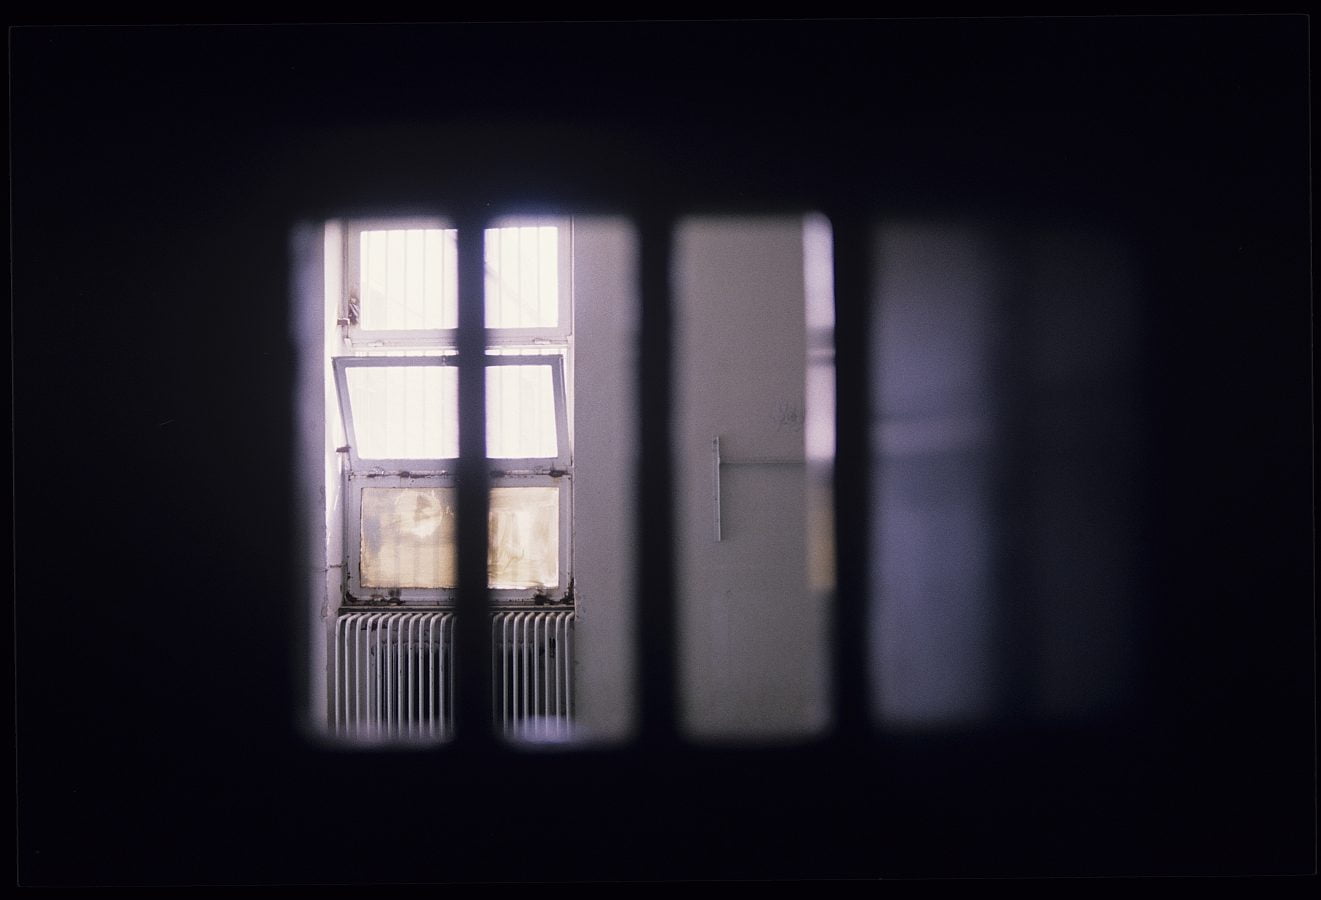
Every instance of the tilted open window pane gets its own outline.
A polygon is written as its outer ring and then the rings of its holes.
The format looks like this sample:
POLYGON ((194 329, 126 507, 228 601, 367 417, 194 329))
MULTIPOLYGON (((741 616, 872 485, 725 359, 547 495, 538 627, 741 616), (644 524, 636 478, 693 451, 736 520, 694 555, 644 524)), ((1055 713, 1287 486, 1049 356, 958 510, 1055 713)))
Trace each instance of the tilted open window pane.
POLYGON ((550 365, 504 365, 487 367, 487 455, 492 458, 554 459, 559 455, 557 451, 556 404, 553 378, 555 371, 550 365))
POLYGON ((457 369, 450 366, 418 364, 407 359, 392 360, 390 366, 348 367, 345 372, 355 440, 349 440, 357 458, 368 460, 452 459, 458 457, 457 369))
MULTIPOLYGON (((393 357, 338 357, 334 363, 351 464, 367 462, 379 470, 449 470, 447 462, 458 457, 457 369, 455 356, 393 357)), ((487 373, 487 457, 501 460, 508 470, 566 469, 568 464, 567 418, 562 358, 556 355, 518 356, 484 356, 487 373)))
POLYGON ((493 329, 510 328, 553 328, 559 325, 560 281, 560 233, 556 226, 488 228, 485 233, 486 283, 486 326, 493 329))
POLYGON ((396 230, 365 230, 360 233, 359 275, 360 325, 366 330, 452 329, 457 327, 457 233, 454 229, 419 228, 396 230))
MULTIPOLYGON (((360 533, 360 582, 363 589, 451 589, 456 585, 455 542, 455 490, 451 487, 407 487, 361 488, 360 533)), ((520 590, 558 587, 559 578, 560 487, 555 486, 493 487, 489 515, 488 575, 490 588, 520 590)))

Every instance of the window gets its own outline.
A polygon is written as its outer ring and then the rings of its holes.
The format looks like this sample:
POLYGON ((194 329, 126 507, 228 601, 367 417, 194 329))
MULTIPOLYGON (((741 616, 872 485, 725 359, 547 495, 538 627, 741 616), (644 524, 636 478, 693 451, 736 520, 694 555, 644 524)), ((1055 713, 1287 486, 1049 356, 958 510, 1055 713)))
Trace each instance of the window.
MULTIPOLYGON (((458 452, 457 232, 440 219, 392 219, 350 222, 345 229, 339 352, 331 358, 343 432, 343 609, 384 606, 450 606, 455 588, 455 483, 458 452)), ((571 337, 569 226, 565 220, 502 221, 485 232, 487 451, 491 475, 488 582, 496 606, 572 604, 570 391, 571 337)))

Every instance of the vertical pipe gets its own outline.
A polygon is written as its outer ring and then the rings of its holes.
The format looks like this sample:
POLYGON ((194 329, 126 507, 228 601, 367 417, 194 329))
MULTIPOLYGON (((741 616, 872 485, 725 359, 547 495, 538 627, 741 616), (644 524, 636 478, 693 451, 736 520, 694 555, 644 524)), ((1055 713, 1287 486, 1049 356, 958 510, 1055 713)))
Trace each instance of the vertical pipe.
POLYGON ((361 737, 364 730, 365 715, 369 712, 370 698, 368 691, 370 676, 370 666, 366 656, 368 638, 369 617, 365 616, 359 621, 355 643, 355 691, 356 697, 355 734, 361 737))
POLYGON ((501 661, 498 629, 501 619, 501 614, 494 614, 491 618, 490 634, 491 640, 491 671, 493 719, 502 723, 501 709, 496 708, 500 702, 500 669, 501 661))
POLYGON ((419 642, 417 638, 417 631, 420 624, 420 617, 417 613, 408 616, 406 621, 407 635, 406 652, 407 674, 407 690, 405 724, 405 733, 410 738, 416 736, 415 727, 419 716, 416 707, 416 694, 415 685, 417 674, 417 656, 420 651, 419 642))
POLYGON ((332 733, 337 735, 341 733, 340 720, 340 710, 341 655, 345 625, 344 617, 338 617, 335 623, 333 650, 333 662, 334 668, 332 677, 334 681, 333 690, 332 713, 332 733))
POLYGON ((354 689, 354 712, 353 731, 355 735, 361 736, 364 713, 364 707, 366 700, 364 650, 366 635, 365 617, 359 617, 355 623, 353 637, 354 689))
POLYGON ((570 650, 570 633, 574 619, 573 613, 566 613, 562 620, 562 637, 559 650, 560 656, 560 666, 563 670, 562 685, 561 717, 565 734, 569 733, 571 725, 570 710, 570 695, 572 658, 570 650))
POLYGON ((542 614, 534 612, 531 616, 531 623, 533 634, 533 638, 531 650, 531 660, 533 664, 532 676, 531 718, 534 722, 538 715, 538 704, 541 687, 541 666, 539 662, 541 647, 541 640, 537 637, 541 624, 542 614))
POLYGON ((551 639, 555 652, 550 662, 550 669, 553 674, 554 682, 550 714, 552 720, 556 722, 557 733, 559 729, 558 725, 560 718, 562 682, 559 662, 563 646, 559 635, 562 629, 563 615, 556 615, 551 639))
POLYGON ((712 440, 713 460, 713 498, 714 520, 714 539, 717 543, 722 541, 721 480, 721 473, 722 461, 719 435, 712 440))
POLYGON ((446 614, 444 643, 447 667, 444 672, 446 705, 443 720, 447 738, 452 739, 454 732, 455 681, 454 644, 455 640, 454 631, 454 624, 455 618, 453 614, 446 614))
POLYGON ((520 729, 525 732, 530 718, 531 684, 531 669, 534 661, 532 640, 529 635, 529 628, 531 624, 531 614, 525 613, 521 615, 521 649, 523 663, 522 667, 521 714, 520 729))
POLYGON ((421 732, 430 739, 436 738, 436 705, 437 669, 440 651, 436 638, 436 633, 439 615, 433 612, 426 617, 425 638, 425 655, 423 659, 425 665, 424 684, 421 708, 421 732))
POLYGON ((450 738, 448 715, 449 706, 447 702, 448 698, 449 670, 452 664, 451 659, 451 644, 447 633, 450 614, 446 614, 441 617, 438 629, 438 638, 440 650, 439 665, 437 672, 437 724, 446 739, 450 738))
POLYGON ((499 724, 502 733, 509 733, 509 670, 509 642, 505 633, 509 625, 509 615, 505 613, 498 613, 491 622, 491 634, 499 634, 498 655, 491 666, 491 675, 499 675, 499 724))
POLYGON ((514 664, 515 663, 512 637, 513 621, 513 614, 502 614, 501 633, 502 638, 501 655, 501 663, 503 678, 501 689, 501 693, 503 712, 502 721, 504 733, 508 734, 512 727, 513 717, 513 701, 512 692, 514 664))
POLYGON ((635 632, 641 740, 654 746, 671 743, 675 736, 676 708, 676 650, 677 630, 675 626, 672 431, 672 339, 671 272, 673 218, 666 210, 652 206, 645 209, 638 222, 640 294, 639 376, 638 457, 636 511, 638 540, 641 551, 637 572, 638 619, 635 632))
POLYGON ((389 737, 393 735, 397 724, 398 682, 398 638, 394 633, 397 626, 397 615, 386 615, 383 620, 383 653, 385 662, 383 685, 383 707, 382 724, 385 736, 389 737))
POLYGON ((485 311, 484 218, 472 208, 457 218, 458 278, 459 442, 456 545, 458 571, 455 658, 458 703, 455 718, 456 740, 469 747, 484 747, 492 741, 490 682, 485 676, 485 650, 488 642, 487 573, 489 514, 489 475, 486 462, 485 357, 485 311))
POLYGON ((393 692, 389 694, 391 721, 390 736, 399 736, 402 730, 403 701, 405 693, 404 686, 404 652, 405 648, 403 634, 404 621, 402 616, 397 614, 390 616, 390 628, 387 634, 389 641, 389 651, 393 660, 392 668, 394 685, 393 692))
POLYGON ((572 664, 574 649, 573 627, 574 623, 573 617, 570 613, 566 616, 565 635, 565 673, 566 677, 565 702, 565 710, 566 722, 572 729, 573 714, 572 679, 572 664))

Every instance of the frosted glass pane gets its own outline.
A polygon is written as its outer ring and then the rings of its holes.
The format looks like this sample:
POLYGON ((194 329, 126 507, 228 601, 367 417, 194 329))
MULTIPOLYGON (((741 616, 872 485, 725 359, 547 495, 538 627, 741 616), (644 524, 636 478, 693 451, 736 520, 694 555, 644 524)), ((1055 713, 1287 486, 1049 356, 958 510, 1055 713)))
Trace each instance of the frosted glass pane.
POLYGON ((486 327, 491 328, 516 328, 555 327, 558 323, 559 293, 559 241, 558 228, 552 226, 490 228, 485 232, 486 284, 486 327))
POLYGON ((455 525, 455 492, 453 488, 375 488, 362 490, 361 526, 361 581, 364 587, 381 588, 452 588, 456 582, 454 531, 455 525))
POLYGON ((496 588, 520 589, 557 586, 559 579, 559 488, 552 487, 501 487, 492 489, 490 501, 490 543, 488 555, 488 570, 490 586, 496 588))
POLYGON ((346 372, 359 456, 364 459, 423 459, 456 458, 458 454, 457 369, 450 367, 401 366, 397 367, 349 367, 346 372))
POLYGON ((360 252, 360 326, 372 330, 436 329, 457 327, 457 250, 456 231, 449 229, 368 230, 361 233, 360 252))
POLYGON ((553 458, 557 456, 557 440, 553 386, 553 369, 547 365, 491 366, 487 368, 487 455, 491 458, 553 458))
MULTIPOLYGON (((361 582, 364 588, 454 588, 457 576, 455 557, 455 490, 451 488, 392 487, 363 489, 361 511, 361 582)), ((488 574, 491 589, 527 589, 557 586, 559 578, 559 488, 551 487, 501 487, 491 490, 489 521, 488 574)))

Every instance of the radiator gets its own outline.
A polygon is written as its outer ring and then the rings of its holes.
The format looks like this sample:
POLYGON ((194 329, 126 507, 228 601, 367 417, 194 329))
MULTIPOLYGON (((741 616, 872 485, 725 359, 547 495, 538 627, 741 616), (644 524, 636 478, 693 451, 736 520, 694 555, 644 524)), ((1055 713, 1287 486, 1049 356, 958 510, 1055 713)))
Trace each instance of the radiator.
MULTIPOLYGON (((337 734, 358 740, 444 740, 452 732, 454 703, 454 612, 358 612, 342 614, 336 622, 333 653, 332 727, 337 734)), ((556 740, 568 737, 572 721, 572 611, 508 611, 491 615, 491 665, 493 716, 497 729, 506 736, 536 740, 556 740)))

